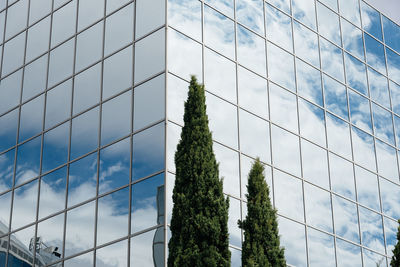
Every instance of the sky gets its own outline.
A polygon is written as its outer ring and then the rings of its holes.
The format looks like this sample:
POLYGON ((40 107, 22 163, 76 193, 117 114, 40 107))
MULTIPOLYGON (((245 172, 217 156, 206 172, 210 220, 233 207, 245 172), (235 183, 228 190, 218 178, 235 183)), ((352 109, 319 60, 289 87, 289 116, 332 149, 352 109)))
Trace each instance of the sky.
POLYGON ((400 24, 400 0, 368 0, 366 1, 374 7, 378 9, 384 14, 388 16, 398 24, 400 24))

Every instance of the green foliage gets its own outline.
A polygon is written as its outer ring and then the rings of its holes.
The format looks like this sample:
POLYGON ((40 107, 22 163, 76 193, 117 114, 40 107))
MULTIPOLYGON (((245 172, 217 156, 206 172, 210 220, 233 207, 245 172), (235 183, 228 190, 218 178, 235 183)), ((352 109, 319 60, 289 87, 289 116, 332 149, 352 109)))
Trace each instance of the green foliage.
POLYGON ((208 119, 206 112, 204 86, 198 84, 196 78, 192 77, 189 88, 188 98, 185 104, 184 125, 181 134, 181 139, 177 147, 177 151, 175 155, 176 175, 175 185, 172 198, 174 203, 171 222, 171 237, 169 244, 168 266, 230 266, 230 257, 227 222, 229 202, 224 198, 222 182, 219 178, 218 166, 213 150, 212 137, 208 125, 208 119))
POLYGON ((390 264, 391 266, 392 267, 400 267, 400 220, 398 220, 399 225, 397 235, 397 244, 396 244, 394 249, 393 250, 393 256, 390 264))
POLYGON ((280 248, 280 241, 278 229, 276 210, 272 207, 269 196, 269 189, 264 176, 264 168, 258 158, 253 165, 248 177, 247 194, 247 205, 248 213, 245 220, 238 222, 240 228, 244 230, 244 242, 242 245, 242 266, 245 267, 285 267, 286 263, 284 255, 284 248, 280 248))

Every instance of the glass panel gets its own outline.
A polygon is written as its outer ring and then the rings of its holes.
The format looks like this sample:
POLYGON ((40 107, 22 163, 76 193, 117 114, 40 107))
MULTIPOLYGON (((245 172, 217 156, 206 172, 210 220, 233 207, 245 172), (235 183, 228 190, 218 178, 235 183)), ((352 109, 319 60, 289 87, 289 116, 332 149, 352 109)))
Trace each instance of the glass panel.
POLYGON ((265 45, 265 40, 251 32, 247 30, 238 24, 237 29, 237 58, 238 62, 265 77, 266 75, 266 68, 265 45))
MULTIPOLYGON (((400 114, 400 86, 393 82, 389 80, 389 84, 392 100, 393 111, 397 113, 398 114, 400 114)), ((1 83, 0 85, 1 87, 1 83)))
POLYGON ((363 28, 368 32, 378 39, 382 41, 382 33, 381 22, 379 12, 374 9, 367 4, 363 1, 361 1, 361 13, 363 28))
POLYGON ((134 127, 134 131, 142 128, 148 125, 156 122, 164 118, 165 110, 165 75, 161 75, 139 86, 134 89, 134 121, 133 119, 134 127))
POLYGON ((399 218, 400 214, 400 209, 398 205, 395 203, 398 203, 400 196, 400 188, 399 186, 388 181, 384 179, 380 179, 380 185, 382 204, 382 209, 384 213, 394 218, 399 218))
POLYGON ((208 91, 220 96, 236 104, 236 64, 219 55, 211 50, 205 48, 204 63, 204 83, 208 91), (221 79, 222 76, 225 79, 221 79))
POLYGON ((236 106, 232 105, 225 101, 206 92, 206 100, 207 110, 209 121, 209 127, 212 133, 213 139, 214 139, 227 145, 236 149, 238 145, 238 137, 237 133, 238 129, 237 124, 237 110, 236 106))
POLYGON ((295 266, 303 267, 307 266, 306 246, 305 237, 305 230, 303 225, 293 222, 292 221, 282 217, 278 217, 278 222, 281 245, 285 248, 285 257, 288 264, 295 266))
POLYGON ((345 53, 345 58, 346 74, 347 84, 351 87, 355 89, 359 92, 367 96, 368 96, 367 82, 366 69, 365 65, 360 61, 353 57, 347 53, 345 53))
POLYGON ((10 73, 12 71, 13 71, 22 65, 24 60, 25 38, 26 34, 23 32, 6 43, 4 44, 3 59, 2 72, 3 76, 10 73))
POLYGON ((14 192, 14 199, 13 204, 12 219, 11 230, 14 230, 28 224, 33 222, 36 218, 36 211, 38 188, 38 180, 35 180, 18 188, 14 192))
POLYGON ((365 167, 375 171, 375 161, 373 137, 366 133, 354 127, 352 127, 352 132, 353 150, 354 160, 365 167))
POLYGON ((378 170, 379 174, 397 183, 399 183, 399 176, 397 167, 396 150, 388 145, 378 140, 376 140, 376 146, 377 160, 378 170))
POLYGON ((122 9, 110 16, 106 18, 105 35, 105 56, 112 52, 132 42, 133 40, 133 31, 134 15, 133 4, 132 4, 122 9))
POLYGON ((130 46, 106 59, 104 62, 103 87, 103 99, 107 99, 107 98, 116 94, 126 89, 132 85, 132 47, 130 46))
POLYGON ((316 20, 315 9, 315 5, 313 0, 292 0, 292 9, 294 18, 295 18, 304 24, 313 29, 316 30, 316 20))
POLYGON ((378 214, 367 209, 359 206, 360 220, 360 224, 362 239, 362 243, 366 246, 377 251, 384 253, 385 251, 383 234, 382 223, 382 217, 378 214))
MULTIPOLYGON (((352 163, 345 160, 340 157, 333 154, 329 152, 329 165, 330 173, 331 187, 333 191, 344 196, 353 200, 355 200, 355 183, 353 171, 353 167, 352 163)), ((360 194, 359 196, 358 196, 360 201, 360 194)), ((362 184, 361 187, 362 189, 362 184)))
MULTIPOLYGON (((362 35, 362 31, 358 28, 354 26, 350 23, 343 19, 341 19, 342 34, 343 42, 343 47, 348 51, 359 58, 360 59, 364 60, 364 45, 362 35)), ((346 1, 346 3, 350 1, 344 0, 340 0, 342 1, 346 1)))
MULTIPOLYGON (((9 245, 8 266, 16 266, 21 265, 33 266, 33 256, 32 252, 28 251, 28 247, 30 243, 30 239, 34 237, 35 233, 35 226, 31 226, 26 228, 11 235, 11 241, 9 245), (24 261, 18 259, 23 257, 24 261)), ((3 243, 3 250, 7 245, 7 241, 3 243)))
POLYGON ((302 155, 303 177, 308 181, 329 190, 329 177, 328 170, 327 151, 320 148, 304 140, 301 140, 302 155))
POLYGON ((328 146, 332 151, 337 153, 347 158, 347 159, 351 159, 351 145, 350 138, 349 125, 345 122, 338 118, 328 113, 327 112, 326 119, 326 124, 328 140, 328 146))
POLYGON ((290 0, 269 0, 268 2, 272 4, 283 11, 290 14, 290 0))
POLYGON ((128 266, 127 263, 128 242, 125 240, 118 242, 96 250, 96 266, 114 266, 119 267, 128 266))
POLYGON ((378 184, 377 176, 376 175, 357 166, 355 168, 355 175, 356 179, 357 189, 358 202, 370 208, 380 211, 379 195, 378 184))
POLYGON ((135 44, 135 83, 143 80, 165 69, 165 31, 162 29, 145 38, 141 40, 135 44))
POLYGON ((302 61, 297 59, 296 62, 296 73, 297 91, 300 95, 321 106, 323 106, 322 88, 321 81, 321 72, 307 64, 302 61))
POLYGON ((202 35, 201 18, 201 3, 195 0, 189 1, 172 0, 168 0, 168 24, 187 35, 199 41, 203 40, 202 39, 202 35))
POLYGON ((254 0, 250 1, 244 0, 237 0, 235 4, 236 4, 236 18, 238 22, 246 26, 256 32, 264 36, 264 18, 262 10, 263 10, 263 0, 254 0))
POLYGON ((107 144, 117 139, 129 134, 131 129, 131 114, 132 110, 131 106, 132 100, 132 95, 131 90, 123 94, 104 103, 103 102, 102 109, 101 134, 101 145, 107 144))
POLYGON ((230 197, 229 200, 229 210, 228 223, 229 239, 229 243, 235 246, 240 247, 241 247, 241 230, 238 226, 238 220, 242 219, 241 218, 241 214, 240 203, 241 202, 236 199, 230 197))
POLYGON ((44 138, 42 166, 42 172, 46 172, 67 162, 68 158, 68 149, 70 124, 67 122, 50 131, 45 133, 44 138))
POLYGON ((400 118, 398 116, 394 115, 394 120, 395 130, 397 146, 398 148, 400 145, 400 118))
POLYGON ((400 83, 400 76, 399 78, 400 72, 400 55, 397 54, 391 50, 386 48, 386 52, 388 69, 388 74, 390 78, 398 83, 400 83))
MULTIPOLYGON (((161 25, 165 24, 165 0, 138 0, 136 3, 136 39, 140 37, 161 25)), ((161 44, 164 42, 160 43, 161 44)))
POLYGON ((100 151, 100 156, 99 183, 99 195, 104 193, 115 189, 125 185, 129 183, 130 157, 130 137, 112 145, 105 148, 100 151))
POLYGON ((20 110, 16 109, 0 117, 0 151, 3 151, 15 145, 16 143, 16 138, 18 123, 18 117, 19 111, 20 110))
POLYGON ((325 147, 326 146, 325 125, 325 119, 324 110, 300 98, 298 104, 299 110, 300 134, 304 137, 325 147))
POLYGON ((274 170, 274 189, 275 205, 279 213, 302 222, 304 217, 303 202, 302 183, 301 180, 297 179, 275 169, 274 170))
POLYGON ((67 175, 67 167, 63 167, 46 175, 41 178, 40 185, 39 213, 39 218, 43 218, 49 215, 64 209, 65 207, 66 179, 67 175))
POLYGON ((320 64, 319 60, 318 45, 318 39, 317 34, 310 30, 304 26, 297 22, 294 22, 293 26, 294 30, 294 39, 295 51, 296 55, 312 64, 318 68, 320 64))
POLYGON ((167 162, 168 170, 174 172, 175 172, 175 167, 174 156, 176 152, 178 143, 179 143, 181 131, 181 127, 173 123, 167 122, 167 139, 168 137, 167 144, 167 162))
POLYGON ((57 44, 71 36, 75 33, 77 2, 78 1, 74 0, 69 3, 53 13, 51 42, 53 48, 57 44))
POLYGON ((291 18, 287 16, 283 13, 269 5, 266 5, 266 28, 267 36, 268 40, 276 44, 279 44, 283 48, 291 52, 293 51, 292 31, 291 18))
POLYGON ((351 90, 348 90, 349 97, 350 113, 350 118, 352 123, 358 127, 362 129, 371 133, 372 131, 371 113, 368 99, 358 94, 351 90))
POLYGON ((46 108, 46 112, 45 125, 46 129, 60 122, 65 120, 70 117, 71 111, 72 84, 72 80, 67 80, 69 81, 64 82, 53 89, 47 92, 46 108))
POLYGON ((239 105, 244 108, 256 114, 265 118, 268 118, 268 96, 267 81, 259 76, 245 69, 246 68, 238 67, 238 97, 239 105))
POLYGON ((399 226, 398 222, 384 217, 384 224, 386 243, 386 249, 387 253, 390 257, 393 256, 393 251, 395 246, 397 242, 397 236, 398 226, 399 226))
POLYGON ((332 236, 323 233, 310 228, 308 228, 308 249, 309 261, 311 266, 336 266, 335 261, 334 240, 332 236))
POLYGON ((133 262, 139 266, 160 266, 164 265, 164 250, 164 230, 160 227, 159 229, 153 230, 147 232, 131 238, 131 243, 130 258, 132 264, 133 262))
POLYGON ((366 249, 363 249, 363 258, 364 266, 377 266, 375 265, 386 267, 387 265, 384 256, 374 253, 366 249))
POLYGON ((25 101, 34 96, 40 93, 45 90, 46 86, 47 74, 47 63, 48 55, 46 54, 25 67, 24 74, 23 88, 22 95, 22 101, 25 101))
POLYGON ((390 109, 390 100, 389 96, 388 85, 386 77, 385 77, 374 70, 372 68, 368 68, 369 85, 370 89, 370 94, 372 99, 382 104, 387 108, 390 109))
POLYGON ((74 85, 73 114, 76 114, 94 105, 100 101, 101 71, 101 63, 94 66, 75 76, 74 85))
POLYGON ((326 73, 330 75, 334 78, 342 82, 344 81, 344 74, 343 63, 342 50, 331 43, 321 38, 320 39, 320 49, 321 54, 322 68, 326 73))
POLYGON ((74 58, 73 56, 74 50, 74 40, 71 40, 51 51, 50 56, 49 70, 48 79, 48 87, 52 86, 64 79, 72 75, 74 58))
POLYGON ((189 80, 191 75, 196 75, 200 83, 202 80, 202 46, 198 43, 171 29, 169 29, 168 36, 168 67, 169 71, 174 73, 187 80, 189 80))
POLYGON ((0 81, 0 114, 1 114, 15 106, 19 104, 21 89, 20 91, 21 85, 22 71, 20 70, 0 81))
POLYGON ((19 142, 20 142, 41 132, 42 131, 43 123, 44 99, 44 94, 38 97, 25 104, 21 108, 20 123, 19 138, 19 142))
POLYGON ((15 185, 18 185, 31 179, 38 176, 39 172, 41 141, 41 135, 31 140, 18 147, 17 155, 16 174, 15 181, 15 185))
POLYGON ((79 1, 78 14, 78 31, 79 31, 93 23, 104 16, 104 0, 87 0, 83 1, 79 1))
POLYGON ((223 13, 231 17, 233 17, 234 11, 234 1, 232 0, 205 0, 206 3, 221 11, 223 13))
POLYGON ((366 49, 366 53, 367 63, 380 72, 384 74, 386 74, 385 62, 384 49, 383 45, 367 34, 364 34, 365 43, 366 49))
POLYGON ((102 57, 103 31, 103 22, 100 22, 88 29, 81 33, 77 36, 76 51, 76 61, 75 63, 76 71, 79 71, 93 63, 98 60, 102 57))
POLYGON ((37 237, 41 239, 43 246, 40 250, 35 252, 40 252, 36 255, 41 255, 42 257, 38 259, 43 259, 46 264, 50 264, 58 260, 62 257, 63 249, 63 244, 62 239, 63 241, 64 219, 64 213, 59 215, 51 218, 41 222, 38 224, 37 233, 37 237), (58 257, 54 254, 60 253, 58 257))
POLYGON ((322 4, 323 3, 327 6, 332 9, 336 12, 337 12, 338 8, 337 0, 321 0, 322 4))
POLYGON ((386 17, 382 15, 383 29, 385 37, 385 43, 398 52, 400 52, 400 44, 398 41, 400 37, 400 27, 395 23, 386 17))
POLYGON ((359 27, 361 26, 359 7, 360 9, 359 2, 356 0, 339 0, 339 7, 341 15, 359 27))
POLYGON ((340 239, 336 239, 336 250, 338 266, 354 266, 354 267, 358 266, 362 267, 361 256, 361 248, 357 246, 351 244, 340 239))
MULTIPOLYGON (((317 2, 318 24, 318 30, 320 34, 336 44, 336 45, 340 46, 341 44, 340 32, 339 23, 339 19, 337 15, 329 9, 323 5, 318 2, 317 2)), ((336 3, 336 0, 332 0, 335 1, 336 3)))
POLYGON ((270 143, 269 124, 268 122, 251 115, 250 113, 241 110, 239 111, 240 139, 240 147, 242 152, 246 154, 255 158, 259 157, 261 161, 270 163, 270 143))
POLYGON ((298 132, 297 110, 296 95, 271 83, 269 87, 270 91, 270 104, 271 120, 276 123, 296 133, 298 132))
MULTIPOLYGON (((254 162, 254 159, 248 157, 243 154, 241 154, 240 170, 241 172, 241 196, 246 200, 247 196, 245 195, 247 194, 248 176, 254 162)), ((265 179, 270 189, 269 196, 272 204, 273 202, 273 189, 272 182, 272 168, 264 164, 263 164, 265 169, 264 171, 265 179)), ((244 209, 245 205, 241 207, 244 209)))
POLYGON ((285 51, 270 43, 268 43, 268 75, 271 80, 277 83, 290 90, 295 91, 295 82, 294 65, 293 56, 285 51), (282 72, 283 68, 286 71, 282 72))
POLYGON ((300 177, 300 163, 299 142, 298 137, 282 129, 272 125, 272 143, 273 159, 273 163, 284 170, 289 172, 299 177, 300 177))
POLYGON ((72 120, 71 150, 70 154, 71 160, 90 151, 97 148, 98 142, 99 118, 99 108, 97 107, 77 117, 72 120))
POLYGON ((347 103, 346 88, 345 86, 326 75, 323 75, 323 81, 325 97, 325 104, 327 109, 343 118, 343 119, 348 120, 348 112, 347 103))
POLYGON ((35 0, 30 3, 29 18, 29 24, 34 24, 32 23, 43 17, 51 12, 52 5, 52 1, 44 0, 35 0))
POLYGON ((185 100, 186 102, 189 83, 173 75, 169 74, 168 77, 168 81, 167 100, 169 105, 167 110, 168 114, 168 119, 180 124, 183 125, 184 105, 185 100))
POLYGON ((329 192, 320 189, 307 183, 304 183, 304 195, 305 203, 306 219, 308 224, 315 227, 322 229, 329 232, 333 232, 332 225, 332 221, 331 200, 329 192))
POLYGON ((165 165, 165 161, 164 126, 164 122, 138 133, 133 136, 133 161, 132 172, 133 180, 136 180, 162 170, 164 169, 165 165))
MULTIPOLYGON (((68 267, 85 266, 92 266, 93 264, 93 252, 89 252, 89 253, 84 254, 71 259, 66 260, 64 263, 64 267, 68 267)), ((79 250, 81 250, 80 248, 79 250)))
POLYGON ((0 176, 0 193, 10 189, 13 185, 14 167, 15 150, 13 149, 1 155, 0 156, 0 171, 1 169, 0 176))
MULTIPOLYGON (((65 239, 65 256, 69 256, 77 253, 84 250, 92 248, 94 245, 94 239, 95 209, 95 203, 93 200, 92 202, 71 210, 67 212, 66 228, 65 239)), ((77 265, 75 265, 69 262, 71 265, 64 264, 64 266, 88 266, 93 265, 87 262, 89 264, 83 264, 79 261, 74 263, 77 265)), ((78 258, 82 257, 86 258, 86 262, 87 261, 92 259, 83 255, 78 258)))
POLYGON ((68 207, 70 207, 84 201, 94 197, 96 195, 97 173, 97 153, 93 153, 69 165, 68 193, 68 207))
POLYGON ((229 247, 229 249, 231 253, 231 267, 241 267, 241 251, 233 248, 229 247))
POLYGON ((49 16, 32 27, 28 29, 28 35, 26 53, 26 61, 30 61, 40 55, 44 52, 48 50, 49 45, 50 25, 50 16, 49 16))
POLYGON ((131 229, 132 233, 134 233, 159 224, 163 224, 164 212, 164 173, 160 173, 162 174, 157 175, 135 184, 132 187, 132 205, 131 214, 132 218, 131 229))
POLYGON ((375 135, 379 138, 393 145, 394 145, 394 134, 393 129, 392 116, 390 112, 382 108, 374 103, 372 103, 372 109, 374 121, 374 125, 375 135))
POLYGON ((9 7, 7 11, 6 32, 6 36, 5 34, 6 39, 8 39, 16 34, 22 30, 26 27, 28 11, 28 0, 21 0, 17 2, 13 5, 11 7, 9 2, 9 7))
POLYGON ((129 187, 120 190, 106 196, 98 199, 97 229, 97 246, 111 241, 128 235, 129 196, 129 187))
POLYGON ((125 4, 131 0, 106 0, 107 9, 106 7, 107 14, 111 13, 111 12, 125 4))
MULTIPOLYGON (((5 15, 6 11, 4 9, 0 14, 0 40, 1 44, 3 41, 4 35, 5 15)), ((1 5, 6 4, 3 0, 1 3, 0 1, 0 10, 2 10, 1 5)))
POLYGON ((235 41, 234 22, 229 19, 223 15, 206 6, 204 8, 204 40, 205 44, 219 52, 230 58, 235 58, 235 41))
POLYGON ((10 216, 11 202, 12 192, 11 192, 1 195, 0 196, 0 200, 2 204, 1 206, 0 204, 0 222, 6 226, 6 229, 4 229, 4 232, 9 232, 9 228, 8 230, 10 216))
POLYGON ((347 239, 356 243, 360 243, 358 224, 357 207, 355 203, 346 200, 337 196, 333 195, 332 200, 333 204, 334 218, 335 230, 336 234, 347 239))

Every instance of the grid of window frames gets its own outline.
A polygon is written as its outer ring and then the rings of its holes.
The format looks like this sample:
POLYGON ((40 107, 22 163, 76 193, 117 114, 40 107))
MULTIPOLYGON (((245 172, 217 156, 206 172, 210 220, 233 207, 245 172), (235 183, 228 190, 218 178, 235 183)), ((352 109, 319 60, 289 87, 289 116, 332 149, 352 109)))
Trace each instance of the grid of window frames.
POLYGON ((0 115, 0 267, 25 262, 25 266, 46 266, 164 266, 165 242, 164 190, 165 172, 165 1, 91 0, 5 0, 0 2, 0 46, 1 50, 0 115))
MULTIPOLYGON (((173 156, 183 122, 183 106, 191 73, 196 74, 206 87, 207 107, 214 142, 214 148, 224 181, 224 191, 230 199, 229 225, 232 266, 240 266, 240 252, 243 235, 237 225, 237 220, 246 216, 246 188, 247 176, 253 160, 258 157, 265 163, 267 181, 271 188, 271 197, 278 210, 280 232, 288 263, 293 266, 377 266, 387 266, 396 240, 397 220, 400 216, 400 189, 398 163, 398 150, 400 146, 400 27, 363 1, 353 0, 209 0, 197 1, 168 0, 168 21, 167 146, 167 195, 170 199, 174 175, 173 156)), ((167 199, 167 223, 171 213, 171 201, 167 199)))

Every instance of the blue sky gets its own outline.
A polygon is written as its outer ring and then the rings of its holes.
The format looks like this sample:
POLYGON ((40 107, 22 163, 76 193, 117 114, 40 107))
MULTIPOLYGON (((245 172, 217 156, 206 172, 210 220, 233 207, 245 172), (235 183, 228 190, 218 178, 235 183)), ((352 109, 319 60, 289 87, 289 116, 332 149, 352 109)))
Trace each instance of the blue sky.
POLYGON ((367 0, 368 3, 377 8, 381 11, 386 15, 399 24, 400 24, 400 1, 398 0, 367 0))

